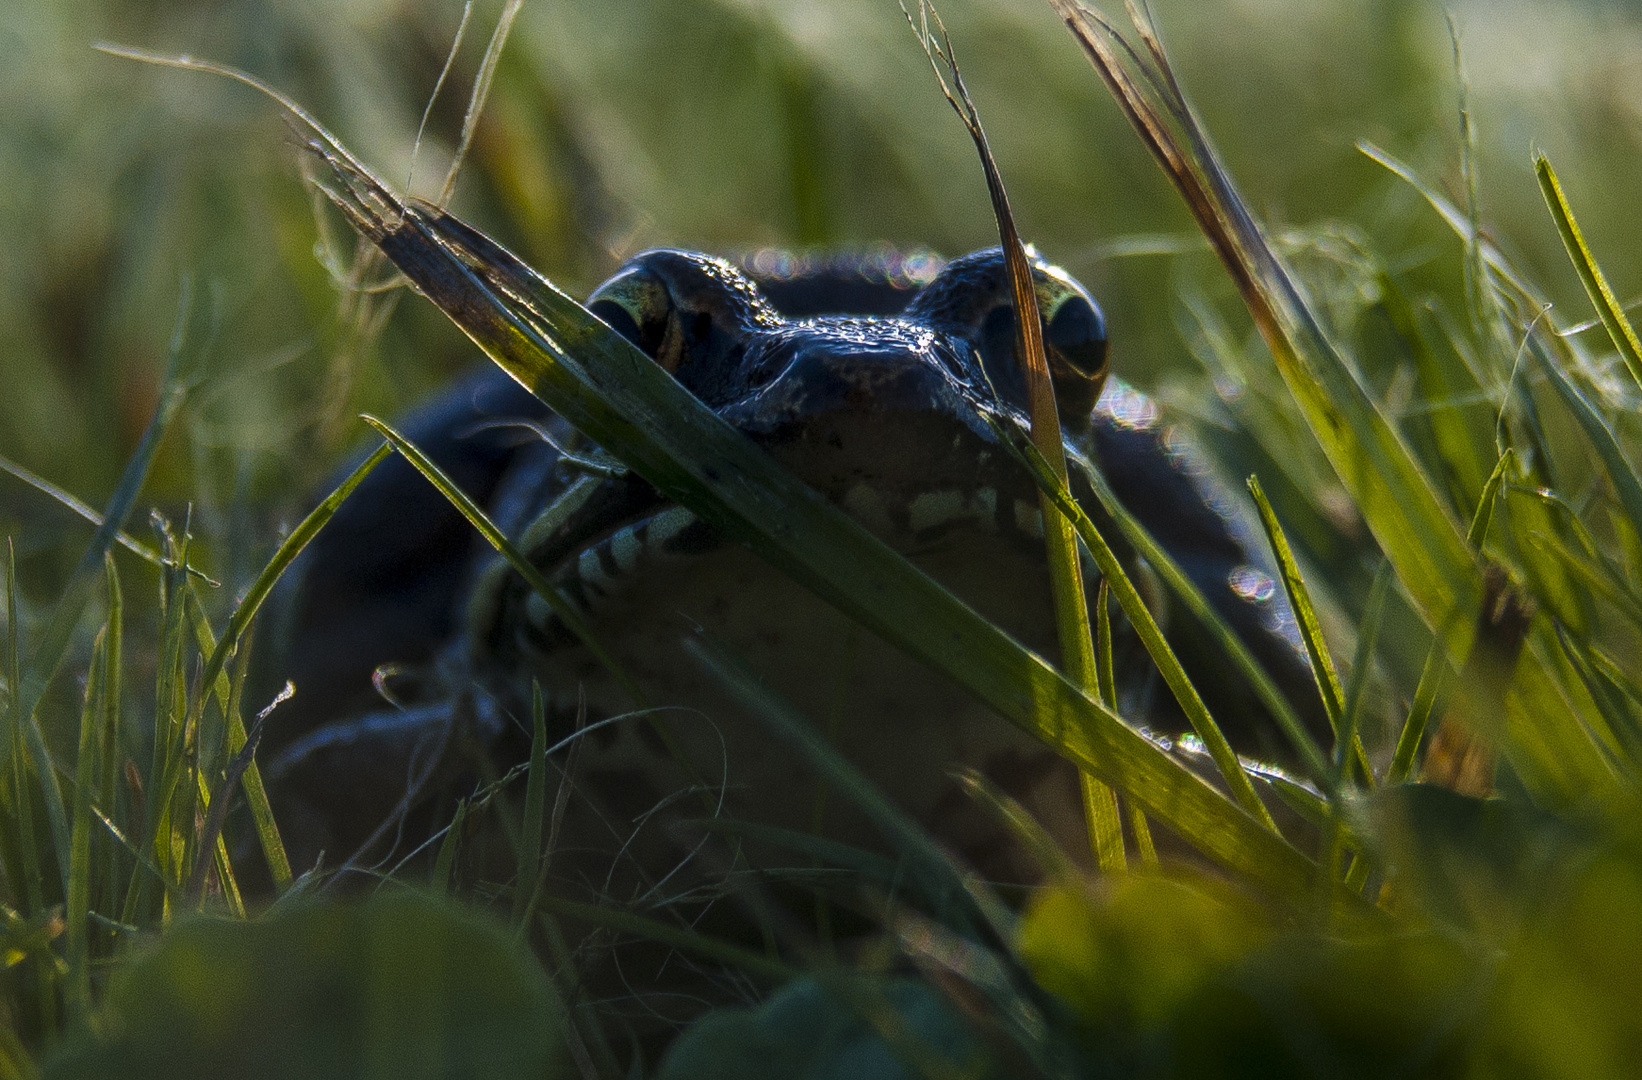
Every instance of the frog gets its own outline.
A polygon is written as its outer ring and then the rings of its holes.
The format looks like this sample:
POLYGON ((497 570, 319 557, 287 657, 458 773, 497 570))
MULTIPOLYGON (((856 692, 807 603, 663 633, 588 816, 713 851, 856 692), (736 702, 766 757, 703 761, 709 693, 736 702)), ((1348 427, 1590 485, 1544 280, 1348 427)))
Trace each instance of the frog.
MULTIPOLYGON (((972 768, 1029 811, 1076 864, 1090 864, 1078 778, 1066 761, 831 608, 605 455, 496 368, 479 369, 402 423, 402 429, 480 503, 614 656, 629 678, 615 678, 564 618, 479 540, 439 493, 396 458, 369 476, 292 568, 275 601, 277 658, 261 666, 298 691, 269 725, 262 752, 284 832, 298 862, 383 853, 450 813, 451 799, 527 760, 539 694, 550 743, 577 746, 563 831, 562 887, 587 899, 644 899, 704 848, 679 823, 706 813, 881 849, 870 822, 839 800, 680 646, 690 634, 709 634, 825 731, 844 756, 960 858, 996 882, 1030 883, 1043 871, 995 812, 971 798, 953 768, 972 768), (636 710, 630 681, 644 688, 648 708, 636 710)), ((1039 494, 995 422, 1026 423, 1026 380, 1015 354, 1016 318, 1003 252, 995 247, 946 261, 929 254, 809 259, 764 251, 739 261, 664 248, 637 254, 588 296, 585 307, 783 465, 1029 648, 1057 656, 1039 494)), ((1147 568, 1124 546, 1087 482, 1097 470, 1276 678, 1315 734, 1327 729, 1293 619, 1246 514, 1186 435, 1150 398, 1109 374, 1106 318, 1083 284, 1033 251, 1029 254, 1073 492, 1143 582, 1147 568)), ((1204 697, 1239 751, 1273 761, 1286 756, 1277 730, 1178 612, 1164 619, 1204 697)), ((1165 737, 1183 726, 1138 644, 1120 635, 1121 715, 1165 737)), ((1154 587, 1148 601, 1163 614, 1168 602, 1154 587)))

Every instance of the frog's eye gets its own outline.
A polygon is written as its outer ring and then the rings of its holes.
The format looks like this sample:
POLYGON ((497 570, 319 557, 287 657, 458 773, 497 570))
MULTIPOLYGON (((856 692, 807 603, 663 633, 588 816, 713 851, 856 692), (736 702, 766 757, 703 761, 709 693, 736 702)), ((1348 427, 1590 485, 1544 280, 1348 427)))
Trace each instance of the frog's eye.
POLYGON ((1066 294, 1051 315, 1047 313, 1046 344, 1057 352, 1070 368, 1087 378, 1102 378, 1106 371, 1107 340, 1103 318, 1091 300, 1080 292, 1066 294))
POLYGON ((1038 282, 1038 299, 1045 326, 1045 344, 1062 422, 1072 430, 1080 430, 1088 424, 1107 375, 1107 336, 1103 317, 1098 307, 1078 283, 1051 268, 1046 268, 1038 282))
MULTIPOLYGON (((1105 380, 1107 343, 1104 321, 1098 308, 1081 287, 1069 279, 1045 274, 1038 279, 1038 301, 1044 325, 1044 342, 1062 424, 1074 431, 1086 427, 1105 380)), ((1025 401, 1025 378, 1015 361, 1016 320, 1013 305, 1006 300, 993 307, 979 325, 982 361, 995 388, 1008 400, 1025 401)))
POLYGON ((668 332, 674 313, 673 298, 664 281, 647 269, 634 267, 619 274, 603 284, 588 299, 586 308, 614 330, 671 372, 679 365, 676 344, 669 349, 668 332))

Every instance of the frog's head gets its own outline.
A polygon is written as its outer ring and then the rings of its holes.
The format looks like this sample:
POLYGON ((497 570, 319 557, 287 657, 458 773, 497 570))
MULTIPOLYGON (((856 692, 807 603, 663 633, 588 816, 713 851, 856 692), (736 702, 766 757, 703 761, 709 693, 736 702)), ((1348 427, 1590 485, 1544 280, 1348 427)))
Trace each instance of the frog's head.
MULTIPOLYGON (((869 380, 874 410, 926 409, 943 396, 932 380, 949 375, 971 400, 982 399, 986 383, 1005 406, 1025 411, 1025 380, 1015 355, 1016 319, 1003 253, 994 247, 951 262, 913 298, 899 319, 864 321, 848 317, 786 321, 745 274, 727 261, 691 252, 658 249, 638 255, 589 297, 587 307, 715 409, 725 410, 759 393, 760 407, 775 415, 777 399, 794 409, 813 410, 833 396, 861 396, 869 380)), ((1048 359, 1063 424, 1073 432, 1085 431, 1107 374, 1105 322, 1098 306, 1079 283, 1029 249, 1048 359)), ((730 419, 745 426, 750 408, 742 407, 730 419)))
MULTIPOLYGON (((685 251, 653 250, 635 257, 589 297, 586 307, 660 365, 728 423, 753 439, 806 482, 897 548, 911 554, 985 532, 988 552, 1000 544, 1022 562, 1022 573, 1042 573, 1041 516, 1033 481, 999 444, 996 418, 1026 422, 1026 382, 1015 356, 1016 320, 1003 254, 992 248, 950 262, 917 290, 906 289, 899 314, 874 318, 841 313, 789 319, 744 272, 725 260, 685 251)), ((574 596, 592 606, 600 595, 640 588, 675 571, 656 569, 655 558, 708 546, 707 527, 666 505, 654 488, 631 476, 611 478, 573 512, 554 500, 573 477, 574 464, 560 463, 537 472, 514 470, 524 479, 501 499, 504 523, 527 536, 526 551, 574 596), (600 569, 610 561, 581 556, 602 544, 620 552, 620 576, 600 569), (552 531, 531 533, 530 524, 552 519, 552 531)), ((1082 285, 1032 253, 1034 283, 1070 460, 1090 469, 1088 434, 1106 373, 1106 337, 1103 316, 1082 285)), ((479 590, 478 637, 514 663, 504 638, 545 634, 527 654, 564 640, 565 629, 538 603, 535 617, 519 619, 517 603, 528 600, 520 581, 502 586, 517 599, 479 590)), ((1038 620, 987 610, 988 615, 1020 630, 1038 620)), ((833 306, 826 299, 811 297, 815 310, 833 306)))

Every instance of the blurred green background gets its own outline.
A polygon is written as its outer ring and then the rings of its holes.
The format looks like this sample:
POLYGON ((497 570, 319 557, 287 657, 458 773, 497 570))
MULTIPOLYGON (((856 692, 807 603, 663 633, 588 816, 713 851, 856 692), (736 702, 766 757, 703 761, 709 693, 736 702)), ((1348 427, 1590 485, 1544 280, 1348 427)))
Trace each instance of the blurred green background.
MULTIPOLYGON (((355 412, 393 413, 430 393, 478 355, 428 304, 399 302, 376 344, 357 355, 316 243, 321 235, 278 109, 241 86, 199 74, 148 67, 92 51, 95 40, 210 58, 251 71, 294 96, 388 178, 406 178, 418 123, 462 13, 459 0, 241 0, 135 3, 57 1, 0 5, 0 453, 99 504, 151 414, 185 278, 195 294, 189 366, 204 379, 163 450, 145 498, 180 518, 190 503, 197 534, 242 538, 215 550, 216 573, 241 582, 291 509, 362 433, 355 412)), ((662 244, 733 253, 764 245, 847 246, 886 242, 957 254, 996 241, 975 154, 892 0, 527 0, 504 56, 454 206, 562 284, 582 294, 632 252, 662 244)), ((1159 0, 1155 12, 1180 72, 1235 176, 1274 234, 1331 220, 1325 234, 1349 241, 1360 230, 1422 286, 1452 293, 1459 279, 1459 245, 1412 191, 1354 149, 1361 137, 1387 148, 1451 191, 1459 190, 1458 86, 1444 6, 1419 0, 1159 0)), ((1048 4, 1029 0, 947 0, 941 8, 1028 238, 1083 279, 1107 308, 1119 375, 1184 401, 1202 376, 1182 332, 1182 295, 1205 294, 1245 333, 1232 292, 1190 221, 1048 4)), ((1514 256, 1574 312, 1586 305, 1532 180, 1530 148, 1549 153, 1622 300, 1642 291, 1642 206, 1635 163, 1642 102, 1642 15, 1619 3, 1475 0, 1448 6, 1459 29, 1480 150, 1483 214, 1514 256)), ((43 602, 86 528, 35 491, 0 475, 0 535, 14 536, 27 593, 43 602)), ((414 190, 435 191, 459 132, 468 89, 502 2, 483 0, 423 139, 414 190)))

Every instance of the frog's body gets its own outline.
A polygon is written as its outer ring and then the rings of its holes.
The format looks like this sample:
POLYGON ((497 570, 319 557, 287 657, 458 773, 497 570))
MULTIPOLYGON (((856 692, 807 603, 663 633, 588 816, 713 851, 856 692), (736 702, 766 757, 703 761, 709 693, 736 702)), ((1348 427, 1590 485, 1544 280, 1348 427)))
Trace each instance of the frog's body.
MULTIPOLYGON (((565 447, 575 434, 497 372, 474 376, 406 426, 459 478, 579 609, 655 704, 672 707, 666 722, 689 765, 672 760, 645 719, 617 720, 588 735, 573 779, 589 808, 570 812, 562 839, 588 857, 563 863, 570 890, 644 892, 692 845, 651 813, 703 778, 726 814, 803 830, 819 821, 813 774, 771 741, 681 649, 682 636, 701 626, 744 657, 774 688, 827 728, 843 751, 938 836, 997 877, 1030 877, 1002 826, 959 794, 947 771, 960 763, 980 768, 1034 811, 1071 853, 1085 855, 1076 776, 1058 758, 950 685, 873 637, 628 473, 592 480, 548 441, 494 425, 497 420, 527 420, 565 447), (629 881, 597 873, 619 855, 633 865, 629 881)), ((772 279, 787 309, 780 313, 744 274, 721 260, 665 250, 641 255, 591 297, 588 306, 777 459, 999 625, 1045 655, 1056 656, 1036 490, 984 417, 1022 413, 1025 383, 1013 361, 1013 317, 1000 254, 986 251, 953 262, 926 282, 888 273, 866 282, 772 279), (873 316, 820 314, 837 298, 873 316)), ((292 677, 309 709, 275 717, 271 773, 300 848, 346 854, 392 808, 433 750, 462 746, 515 761, 523 755, 531 681, 541 683, 561 737, 579 713, 596 722, 633 703, 516 573, 474 554, 463 523, 402 464, 371 478, 304 557, 285 607, 290 650, 276 675, 292 677), (369 705, 370 671, 389 660, 428 664, 436 670, 398 711, 369 705), (351 619, 352 650, 335 650, 329 619, 351 619)), ((1105 334, 1098 310, 1076 282, 1039 263, 1040 302, 1073 473, 1097 467, 1281 680, 1302 691, 1307 678, 1282 608, 1228 501, 1146 398, 1105 378, 1105 334)), ((1242 750, 1269 755, 1281 747, 1203 661, 1198 683, 1242 750)), ((830 836, 873 847, 873 833, 834 798, 821 828, 830 836)), ((1129 714, 1154 723, 1138 676, 1123 703, 1129 714)))

